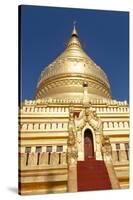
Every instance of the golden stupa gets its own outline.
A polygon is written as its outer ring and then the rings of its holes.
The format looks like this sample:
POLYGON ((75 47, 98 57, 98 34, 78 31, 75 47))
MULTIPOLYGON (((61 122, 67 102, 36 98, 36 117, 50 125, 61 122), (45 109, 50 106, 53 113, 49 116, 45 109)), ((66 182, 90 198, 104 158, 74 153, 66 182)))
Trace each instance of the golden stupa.
POLYGON ((49 65, 45 68, 41 74, 40 79, 37 86, 36 97, 36 99, 48 98, 52 98, 58 99, 56 98, 73 99, 77 99, 77 98, 82 100, 84 95, 84 87, 88 88, 86 92, 87 94, 87 98, 90 99, 105 99, 103 98, 111 99, 111 94, 110 85, 107 77, 103 70, 85 53, 80 42, 77 31, 74 25, 70 40, 68 42, 65 51, 59 56, 49 65))
POLYGON ((129 107, 127 101, 119 101, 112 99, 110 85, 107 77, 103 70, 85 53, 79 40, 78 34, 74 25, 70 40, 68 42, 65 51, 42 71, 37 87, 36 92, 35 99, 31 100, 26 100, 20 105, 19 120, 20 127, 19 142, 19 194, 38 194, 47 193, 70 192, 95 190, 129 188, 129 107))

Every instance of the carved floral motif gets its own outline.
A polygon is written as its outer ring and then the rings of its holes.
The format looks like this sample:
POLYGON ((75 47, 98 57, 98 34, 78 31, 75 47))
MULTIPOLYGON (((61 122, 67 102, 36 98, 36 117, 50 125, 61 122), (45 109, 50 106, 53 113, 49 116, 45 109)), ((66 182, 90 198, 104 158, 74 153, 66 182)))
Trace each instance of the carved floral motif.
POLYGON ((104 160, 111 160, 111 156, 112 150, 109 138, 108 136, 104 136, 102 140, 102 149, 104 160))
POLYGON ((72 128, 71 128, 69 132, 68 143, 68 163, 71 164, 76 164, 78 156, 77 144, 76 143, 76 138, 72 128))
POLYGON ((73 112, 70 111, 69 120, 69 129, 68 144, 68 163, 71 164, 76 164, 78 156, 77 142, 76 137, 76 131, 74 121, 73 112))

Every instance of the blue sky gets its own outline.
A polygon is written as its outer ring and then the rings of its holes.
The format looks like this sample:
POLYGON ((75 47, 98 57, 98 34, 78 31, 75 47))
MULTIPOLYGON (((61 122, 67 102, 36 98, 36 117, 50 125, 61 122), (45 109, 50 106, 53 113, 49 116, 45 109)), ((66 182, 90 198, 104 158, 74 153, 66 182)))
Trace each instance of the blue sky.
POLYGON ((85 52, 104 70, 108 77, 111 86, 112 94, 113 99, 122 100, 129 100, 129 16, 128 12, 94 10, 84 9, 61 8, 38 6, 22 6, 21 9, 21 85, 22 89, 21 100, 28 99, 33 99, 35 94, 36 87, 41 71, 57 57, 65 48, 65 43, 69 40, 73 25, 73 21, 77 21, 77 28, 80 40, 84 47, 85 52))

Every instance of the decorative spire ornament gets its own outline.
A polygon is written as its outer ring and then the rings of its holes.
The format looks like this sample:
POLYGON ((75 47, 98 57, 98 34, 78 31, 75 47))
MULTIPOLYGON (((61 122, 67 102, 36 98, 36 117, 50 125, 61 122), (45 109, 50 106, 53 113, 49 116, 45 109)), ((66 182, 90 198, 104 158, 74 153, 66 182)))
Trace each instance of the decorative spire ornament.
POLYGON ((76 23, 78 22, 74 21, 73 24, 73 30, 71 35, 73 36, 77 36, 78 38, 78 34, 76 28, 76 23))

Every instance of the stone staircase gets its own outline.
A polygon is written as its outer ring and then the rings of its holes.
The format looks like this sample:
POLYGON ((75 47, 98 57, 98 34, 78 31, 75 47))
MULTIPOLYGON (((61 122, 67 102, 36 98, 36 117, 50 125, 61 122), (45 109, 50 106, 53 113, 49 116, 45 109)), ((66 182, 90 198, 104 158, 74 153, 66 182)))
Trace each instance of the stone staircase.
POLYGON ((82 161, 78 161, 77 166, 77 187, 78 191, 82 191, 97 190, 103 190, 112 189, 111 184, 106 167, 104 161, 95 160, 94 158, 89 158, 88 160, 82 161))

